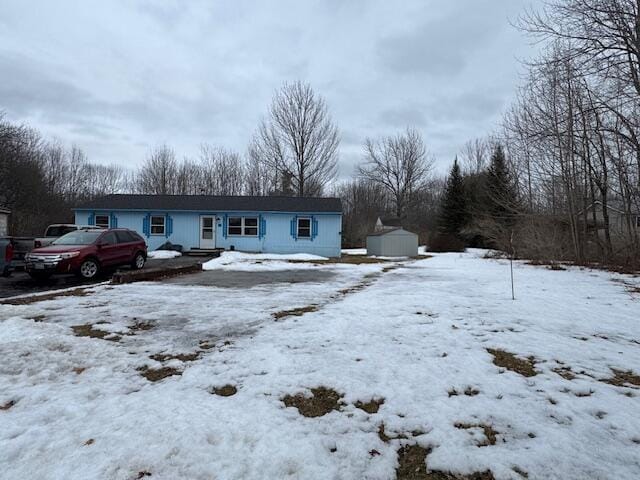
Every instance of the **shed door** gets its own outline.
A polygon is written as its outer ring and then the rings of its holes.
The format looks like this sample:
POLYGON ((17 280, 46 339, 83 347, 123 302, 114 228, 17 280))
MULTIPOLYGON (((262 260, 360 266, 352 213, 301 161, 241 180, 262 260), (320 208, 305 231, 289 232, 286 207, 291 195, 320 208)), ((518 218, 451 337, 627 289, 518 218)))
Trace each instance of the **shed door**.
POLYGON ((215 248, 215 242, 216 216, 200 216, 200 248, 205 249, 210 249, 215 248))

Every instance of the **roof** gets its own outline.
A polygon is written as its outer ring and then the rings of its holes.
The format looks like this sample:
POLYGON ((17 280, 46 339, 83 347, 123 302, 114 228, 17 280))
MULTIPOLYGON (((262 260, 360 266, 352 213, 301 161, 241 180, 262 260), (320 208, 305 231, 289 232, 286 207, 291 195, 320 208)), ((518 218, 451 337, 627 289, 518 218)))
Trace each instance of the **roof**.
POLYGON ((414 233, 406 230, 402 228, 395 228, 391 229, 379 231, 375 231, 367 235, 370 236, 382 236, 396 232, 402 232, 407 233, 413 235, 417 235, 414 233))
POLYGON ((342 207, 340 198, 322 197, 252 196, 223 196, 201 195, 152 195, 130 194, 113 194, 91 200, 75 208, 75 210, 140 210, 163 211, 258 211, 267 212, 342 213, 342 207))
POLYGON ((396 217, 379 217, 380 222, 385 226, 389 226, 400 227, 402 226, 402 222, 400 218, 396 217))

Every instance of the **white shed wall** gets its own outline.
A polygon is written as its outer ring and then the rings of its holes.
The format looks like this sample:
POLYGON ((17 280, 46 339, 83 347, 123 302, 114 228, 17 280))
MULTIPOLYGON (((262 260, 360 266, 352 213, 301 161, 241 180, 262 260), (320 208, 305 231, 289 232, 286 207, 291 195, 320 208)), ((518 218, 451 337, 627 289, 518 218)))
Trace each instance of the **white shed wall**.
POLYGON ((410 232, 403 230, 396 230, 382 235, 373 235, 367 237, 367 255, 394 257, 412 257, 418 255, 418 236, 410 232))

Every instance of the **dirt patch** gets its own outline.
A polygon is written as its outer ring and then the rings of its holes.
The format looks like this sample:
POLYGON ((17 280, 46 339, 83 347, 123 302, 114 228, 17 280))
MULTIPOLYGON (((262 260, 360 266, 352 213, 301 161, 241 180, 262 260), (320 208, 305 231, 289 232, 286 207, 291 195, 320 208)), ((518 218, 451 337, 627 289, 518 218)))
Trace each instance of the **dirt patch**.
POLYGON ((373 399, 368 402, 364 403, 360 401, 358 401, 354 404, 356 408, 358 408, 370 414, 376 414, 379 410, 380 406, 384 404, 384 398, 380 398, 378 399, 373 399))
POLYGON ((85 337, 96 338, 114 342, 118 341, 122 338, 112 332, 108 332, 103 330, 94 329, 92 324, 85 324, 83 325, 77 325, 71 327, 75 336, 81 337, 85 337))
POLYGON ((237 392, 237 387, 233 385, 229 384, 228 384, 221 387, 214 387, 212 388, 210 393, 221 396, 226 397, 232 396, 236 394, 237 392))
POLYGON ((75 367, 71 370, 74 370, 72 371, 78 375, 82 374, 86 369, 86 367, 75 367))
POLYGON ((37 323, 43 322, 46 318, 46 316, 44 315, 37 315, 33 317, 32 316, 32 320, 37 323))
POLYGON ((91 287, 81 287, 61 292, 39 295, 30 296, 4 300, 0 301, 0 304, 15 305, 27 305, 43 301, 53 300, 61 297, 76 296, 80 297, 88 295, 92 293, 89 289, 91 287))
POLYGON ((14 406, 15 406, 16 402, 17 401, 11 400, 6 403, 2 405, 0 405, 0 411, 4 411, 8 410, 14 406))
POLYGON ((498 432, 490 425, 482 424, 456 423, 455 428, 467 430, 474 429, 480 429, 484 432, 485 440, 478 443, 477 446, 480 447, 492 446, 496 444, 498 432))
POLYGON ((157 353, 148 357, 159 362, 163 362, 171 360, 179 360, 183 362, 189 362, 197 360, 202 352, 196 352, 192 353, 168 354, 157 353))
POLYGON ((461 475, 440 471, 428 469, 427 458, 431 452, 431 448, 424 448, 417 445, 404 445, 398 452, 398 461, 399 465, 396 470, 396 480, 494 480, 494 476, 490 471, 474 473, 469 475, 461 475))
POLYGON ((635 374, 631 371, 623 371, 615 369, 611 369, 614 375, 611 378, 599 380, 602 382, 621 387, 640 387, 640 376, 635 374))
POLYGON ((496 366, 504 368, 517 373, 526 377, 533 377, 538 373, 535 369, 536 360, 532 357, 525 359, 520 358, 509 352, 499 349, 486 349, 494 358, 493 362, 496 366))
POLYGON ((285 318, 292 316, 301 316, 307 313, 314 312, 319 309, 319 305, 308 305, 310 306, 301 307, 288 310, 285 310, 273 313, 272 315, 276 321, 285 318))
POLYGON ((91 438, 84 442, 84 443, 85 446, 89 446, 93 444, 94 442, 95 444, 95 440, 92 438, 91 438))
POLYGON ((180 375, 183 373, 175 368, 169 367, 165 367, 158 369, 150 369, 146 366, 144 367, 138 368, 139 373, 148 380, 152 382, 156 382, 168 377, 176 375, 180 375))
MULTIPOLYGON (((467 396, 475 396, 479 394, 480 392, 479 390, 473 387, 469 386, 468 385, 462 393, 467 396)), ((448 397, 457 396, 461 394, 454 388, 453 388, 448 391, 448 397)))
POLYGON ((322 416, 329 413, 334 410, 339 411, 342 404, 341 400, 343 396, 334 390, 326 387, 321 386, 316 388, 311 388, 312 396, 308 397, 301 393, 294 395, 287 395, 281 399, 286 407, 296 407, 301 415, 312 418, 322 416))
POLYGON ((140 471, 135 478, 137 480, 141 480, 146 477, 151 477, 152 475, 150 472, 146 471, 140 471))

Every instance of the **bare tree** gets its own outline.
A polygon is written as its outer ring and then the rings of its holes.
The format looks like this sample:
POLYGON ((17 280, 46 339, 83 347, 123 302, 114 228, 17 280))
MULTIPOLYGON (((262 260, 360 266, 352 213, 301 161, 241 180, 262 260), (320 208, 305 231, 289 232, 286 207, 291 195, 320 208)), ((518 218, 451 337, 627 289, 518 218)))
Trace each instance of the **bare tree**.
POLYGON ((245 174, 245 169, 239 154, 230 150, 205 144, 201 145, 201 158, 200 162, 201 176, 200 193, 216 195, 238 195, 242 194, 244 190, 245 174))
POLYGON ((262 121, 252 143, 253 152, 273 173, 275 178, 281 178, 284 172, 291 178, 294 191, 297 196, 309 196, 321 194, 324 187, 335 178, 337 171, 337 160, 339 141, 338 130, 330 116, 324 99, 316 94, 310 85, 298 81, 291 84, 287 83, 276 93, 270 106, 268 118, 262 121))
POLYGON ((367 139, 365 143, 365 162, 358 167, 358 172, 361 177, 369 181, 383 186, 387 191, 393 202, 395 214, 399 217, 404 216, 415 192, 423 187, 433 166, 433 161, 428 155, 423 139, 417 130, 408 128, 405 132, 397 135, 384 137, 378 140, 367 139))
POLYGON ((137 179, 137 189, 140 193, 153 194, 175 194, 177 189, 177 180, 178 167, 174 150, 166 145, 163 145, 152 150, 147 157, 143 165, 138 172, 137 179))

